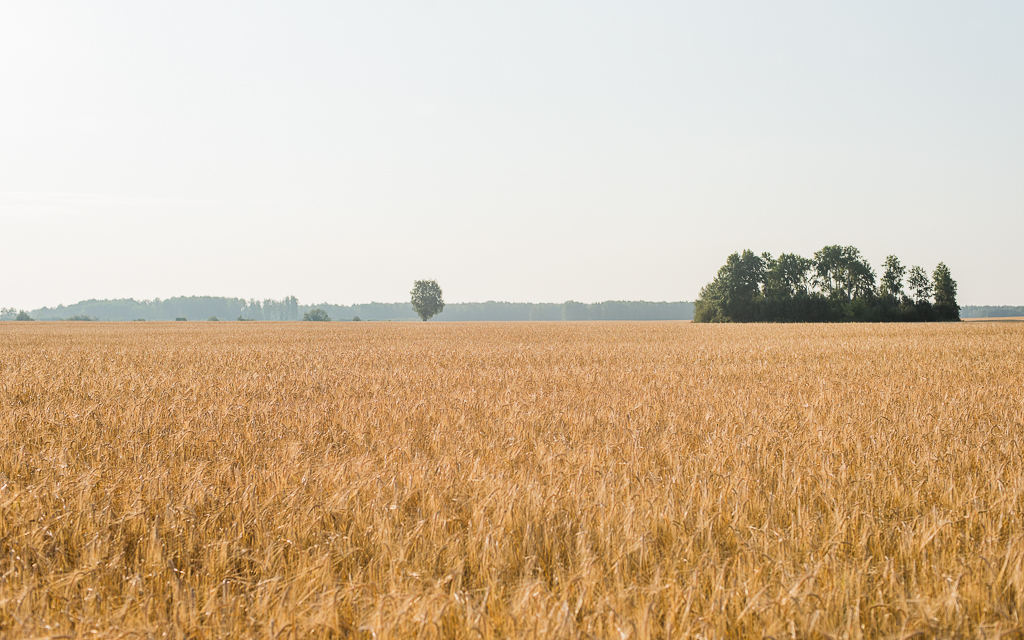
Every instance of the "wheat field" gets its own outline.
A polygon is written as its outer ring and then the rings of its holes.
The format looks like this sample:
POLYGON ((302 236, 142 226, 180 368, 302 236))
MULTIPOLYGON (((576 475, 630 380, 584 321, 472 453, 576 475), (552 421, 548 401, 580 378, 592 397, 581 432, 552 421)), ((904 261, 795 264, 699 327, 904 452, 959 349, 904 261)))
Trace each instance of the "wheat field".
POLYGON ((989 323, 949 325, 694 325, 683 323, 2 323, 0 327, 0 637, 90 638, 558 638, 1021 637, 1024 611, 1024 325, 989 323))

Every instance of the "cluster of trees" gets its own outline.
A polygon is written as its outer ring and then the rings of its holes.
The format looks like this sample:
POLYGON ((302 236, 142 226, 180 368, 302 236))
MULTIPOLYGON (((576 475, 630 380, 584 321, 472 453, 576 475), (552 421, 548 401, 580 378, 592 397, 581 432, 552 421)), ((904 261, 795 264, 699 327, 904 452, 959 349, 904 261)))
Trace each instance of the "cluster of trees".
POLYGON ((815 253, 813 259, 785 253, 776 258, 767 253, 759 256, 748 250, 730 255, 712 282, 703 288, 695 305, 694 322, 809 322, 861 321, 878 322, 911 321, 956 321, 960 319, 960 308, 956 302, 957 285, 945 264, 939 263, 930 278, 923 268, 914 266, 907 269, 896 256, 889 255, 883 265, 884 271, 880 279, 856 247, 831 245, 815 253))

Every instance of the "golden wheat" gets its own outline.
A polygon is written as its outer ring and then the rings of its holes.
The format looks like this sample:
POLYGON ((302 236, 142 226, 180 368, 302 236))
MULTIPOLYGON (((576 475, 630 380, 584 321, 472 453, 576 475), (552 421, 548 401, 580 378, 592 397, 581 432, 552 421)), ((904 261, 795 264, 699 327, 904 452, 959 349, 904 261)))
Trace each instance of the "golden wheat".
POLYGON ((3 323, 0 327, 0 635, 7 637, 329 637, 572 638, 997 636, 1021 633, 1024 604, 1024 324, 717 326, 672 323, 516 324, 197 324, 3 323))

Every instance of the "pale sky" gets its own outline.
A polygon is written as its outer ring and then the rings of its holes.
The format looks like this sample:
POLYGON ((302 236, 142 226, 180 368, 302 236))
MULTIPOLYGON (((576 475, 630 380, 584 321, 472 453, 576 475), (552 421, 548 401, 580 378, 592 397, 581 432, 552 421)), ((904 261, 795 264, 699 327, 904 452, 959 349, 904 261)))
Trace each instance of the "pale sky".
POLYGON ((0 4, 0 307, 34 308, 95 298, 215 295, 342 303, 407 300, 414 279, 437 278, 448 301, 693 300, 733 250, 810 255, 826 244, 856 245, 877 270, 888 253, 930 271, 943 260, 959 283, 960 304, 1024 304, 1024 2, 350 2, 132 2, 9 2, 0 4))

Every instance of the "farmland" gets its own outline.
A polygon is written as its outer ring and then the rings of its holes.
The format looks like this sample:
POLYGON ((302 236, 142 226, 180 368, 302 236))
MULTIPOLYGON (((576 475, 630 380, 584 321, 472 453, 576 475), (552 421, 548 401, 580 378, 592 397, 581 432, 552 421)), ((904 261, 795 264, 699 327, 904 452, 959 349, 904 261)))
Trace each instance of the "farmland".
POLYGON ((680 323, 0 323, 0 637, 377 637, 887 637, 1021 634, 1024 621, 1024 324, 848 325, 695 325, 680 323))

